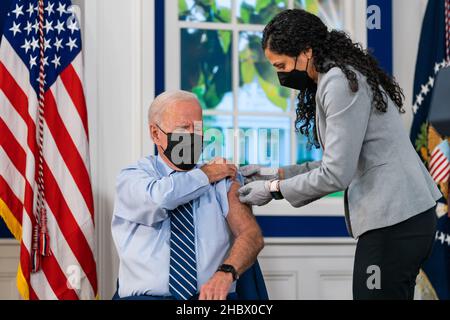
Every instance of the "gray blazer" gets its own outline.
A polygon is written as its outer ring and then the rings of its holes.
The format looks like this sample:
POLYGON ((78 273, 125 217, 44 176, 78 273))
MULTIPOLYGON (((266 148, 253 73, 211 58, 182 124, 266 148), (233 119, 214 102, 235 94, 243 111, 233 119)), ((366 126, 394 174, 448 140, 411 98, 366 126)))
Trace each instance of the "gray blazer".
POLYGON ((433 207, 442 195, 412 145, 405 129, 398 110, 393 101, 389 99, 387 113, 378 112, 371 104, 372 92, 364 76, 356 71, 359 83, 359 91, 355 93, 351 92, 346 77, 339 68, 332 68, 328 73, 319 75, 316 103, 316 127, 319 140, 324 150, 323 161, 285 167, 286 180, 280 181, 280 188, 283 195, 294 207, 300 207, 331 193, 345 190, 345 210, 347 227, 351 235, 355 238, 370 230, 391 226, 406 220, 433 207))

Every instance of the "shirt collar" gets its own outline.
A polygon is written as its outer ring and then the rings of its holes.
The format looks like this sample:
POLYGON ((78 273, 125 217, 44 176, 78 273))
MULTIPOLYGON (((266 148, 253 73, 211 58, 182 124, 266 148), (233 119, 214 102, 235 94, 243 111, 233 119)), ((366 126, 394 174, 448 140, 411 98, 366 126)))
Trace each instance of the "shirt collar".
MULTIPOLYGON (((156 165, 159 172, 163 174, 163 176, 168 176, 178 171, 174 170, 167 165, 160 155, 159 153, 156 158, 156 165)), ((200 164, 197 164, 194 169, 200 168, 204 165, 200 164)))
POLYGON ((157 156, 156 162, 158 170, 163 176, 168 176, 177 170, 174 170, 168 166, 159 154, 157 156))

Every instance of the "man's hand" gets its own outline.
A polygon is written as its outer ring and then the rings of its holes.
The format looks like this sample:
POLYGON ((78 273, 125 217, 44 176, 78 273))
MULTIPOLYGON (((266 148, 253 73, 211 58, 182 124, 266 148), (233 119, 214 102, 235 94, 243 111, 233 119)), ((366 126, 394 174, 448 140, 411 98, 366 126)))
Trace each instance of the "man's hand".
POLYGON ((270 202, 273 198, 270 192, 268 184, 269 184, 269 181, 256 181, 242 187, 238 190, 239 198, 240 202, 245 204, 261 206, 265 205, 270 202))
POLYGON ((211 183, 217 182, 229 177, 234 180, 236 178, 237 170, 236 166, 232 164, 228 164, 226 160, 222 158, 217 158, 202 167, 201 170, 208 176, 210 184, 211 183))
POLYGON ((226 300, 230 289, 233 283, 233 277, 231 273, 220 272, 216 272, 213 276, 207 283, 202 286, 200 291, 199 300, 226 300))

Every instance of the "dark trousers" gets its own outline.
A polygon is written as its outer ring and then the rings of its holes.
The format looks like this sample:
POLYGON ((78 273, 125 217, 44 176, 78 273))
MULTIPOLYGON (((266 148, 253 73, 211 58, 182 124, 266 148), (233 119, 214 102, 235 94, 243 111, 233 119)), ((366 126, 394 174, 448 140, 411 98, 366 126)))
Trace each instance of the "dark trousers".
POLYGON ((355 257, 353 277, 353 296, 355 300, 389 299, 402 300, 412 300, 414 296, 415 281, 421 267, 431 253, 435 236, 437 219, 434 207, 425 212, 411 218, 397 225, 370 231, 362 235, 358 240, 355 257))

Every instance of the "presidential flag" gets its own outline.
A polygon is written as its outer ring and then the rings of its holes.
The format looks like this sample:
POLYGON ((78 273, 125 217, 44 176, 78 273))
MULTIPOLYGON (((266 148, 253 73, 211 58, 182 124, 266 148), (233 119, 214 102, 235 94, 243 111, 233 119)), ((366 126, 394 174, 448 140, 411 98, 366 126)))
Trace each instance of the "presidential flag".
POLYGON ((450 0, 429 0, 423 23, 416 69, 414 89, 414 104, 413 108, 414 118, 411 133, 411 139, 422 159, 429 169, 445 198, 437 207, 438 223, 434 246, 430 259, 426 263, 418 279, 418 288, 420 296, 425 299, 450 299, 450 225, 448 201, 449 189, 449 162, 448 137, 441 136, 428 122, 428 115, 436 77, 440 70, 450 65, 450 0))
POLYGON ((20 261, 17 274, 18 290, 24 299, 91 299, 97 296, 96 262, 94 256, 94 209, 90 178, 88 120, 82 81, 83 70, 80 26, 70 0, 14 0, 4 20, 2 41, 0 47, 0 213, 13 235, 20 243, 20 261))

